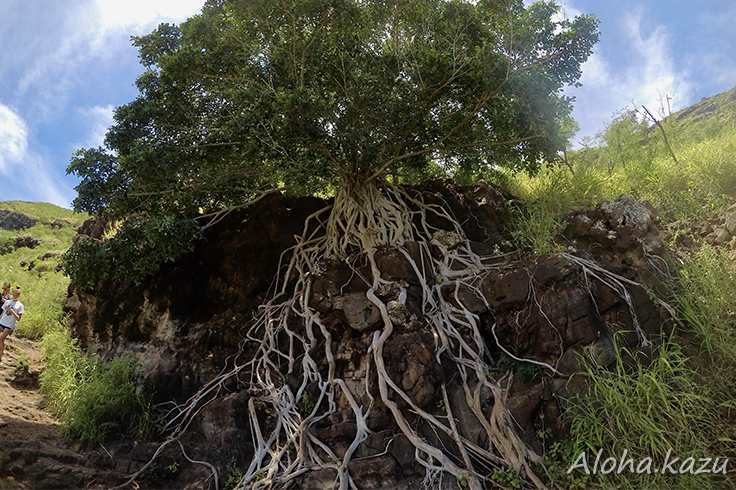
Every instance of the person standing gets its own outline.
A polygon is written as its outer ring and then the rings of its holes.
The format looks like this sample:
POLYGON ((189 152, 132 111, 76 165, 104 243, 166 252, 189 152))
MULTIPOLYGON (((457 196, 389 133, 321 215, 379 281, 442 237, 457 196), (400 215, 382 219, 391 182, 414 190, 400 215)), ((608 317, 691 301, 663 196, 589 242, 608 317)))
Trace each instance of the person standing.
POLYGON ((5 347, 5 340, 14 330, 17 322, 20 321, 21 317, 24 312, 24 306, 19 300, 21 291, 19 286, 17 286, 12 293, 11 299, 5 301, 2 307, 2 315, 0 315, 0 366, 2 366, 2 359, 5 347))
POLYGON ((0 297, 0 310, 2 310, 2 307, 5 301, 10 300, 10 284, 9 282, 5 282, 2 287, 2 293, 0 297))

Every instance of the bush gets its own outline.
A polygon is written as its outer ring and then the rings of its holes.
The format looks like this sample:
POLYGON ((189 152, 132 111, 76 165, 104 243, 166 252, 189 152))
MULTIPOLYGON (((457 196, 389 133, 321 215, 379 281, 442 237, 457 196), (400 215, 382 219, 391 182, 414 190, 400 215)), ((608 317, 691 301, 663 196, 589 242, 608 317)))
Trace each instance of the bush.
POLYGON ((92 289, 99 280, 110 277, 120 280, 130 280, 138 284, 157 270, 162 263, 173 261, 193 250, 196 242, 201 236, 201 232, 195 222, 170 216, 162 216, 151 219, 131 218, 123 222, 116 234, 102 243, 92 239, 81 240, 71 246, 64 256, 65 270, 74 285, 86 289, 92 289))
POLYGON ((8 237, 4 238, 0 238, 0 255, 3 255, 11 253, 16 250, 15 243, 15 238, 8 237))
POLYGON ((152 405, 151 398, 135 381, 135 362, 130 358, 117 358, 110 361, 91 359, 84 355, 66 329, 59 328, 45 335, 41 342, 43 357, 47 364, 40 376, 41 392, 49 402, 49 406, 62 422, 62 432, 64 436, 87 445, 93 445, 117 437, 145 438, 157 428, 158 420, 157 412, 152 405))
POLYGON ((110 268, 109 261, 105 252, 104 245, 100 242, 90 238, 80 240, 72 245, 62 257, 65 271, 74 285, 83 289, 92 289, 102 277, 107 276, 110 268))

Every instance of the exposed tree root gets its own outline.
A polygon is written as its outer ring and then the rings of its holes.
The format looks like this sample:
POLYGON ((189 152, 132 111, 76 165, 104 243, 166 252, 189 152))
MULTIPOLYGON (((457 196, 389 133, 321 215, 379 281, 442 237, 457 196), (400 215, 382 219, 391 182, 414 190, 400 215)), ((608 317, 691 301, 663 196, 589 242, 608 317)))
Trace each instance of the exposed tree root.
MULTIPOLYGON (((237 357, 233 365, 211 381, 168 419, 169 437, 159 450, 180 437, 199 413, 223 391, 226 383, 236 379, 252 393, 248 406, 255 453, 238 489, 280 489, 310 471, 329 469, 335 472, 334 489, 358 489, 348 468, 359 446, 370 434, 367 421, 378 404, 387 408, 400 431, 414 445, 416 461, 426 468, 425 488, 436 488, 445 473, 477 490, 485 488, 494 469, 514 468, 522 480, 539 488, 545 488, 530 466, 541 459, 523 443, 514 430, 501 383, 487 378, 491 361, 479 328, 479 318, 465 307, 458 293, 460 283, 473 291, 485 275, 497 267, 472 252, 459 224, 440 207, 425 204, 399 187, 347 180, 341 187, 332 205, 308 217, 302 237, 292 251, 285 273, 278 278, 271 299, 261 307, 245 338, 258 347, 254 357, 243 362, 237 357), (435 360, 442 365, 453 365, 464 394, 464 407, 449 398, 445 383, 440 387, 445 413, 433 414, 421 408, 389 374, 383 349, 396 329, 385 303, 379 297, 379 290, 391 282, 381 277, 375 254, 382 247, 394 247, 404 255, 422 285, 422 315, 435 340, 435 360), (317 311, 310 306, 312 278, 324 271, 324 260, 346 260, 355 253, 364 253, 370 267, 366 297, 381 312, 382 328, 374 333, 369 351, 370 360, 362 390, 338 377, 331 334, 317 311), (316 425, 339 411, 348 409, 357 429, 349 448, 338 450, 317 437, 316 425), (485 437, 470 441, 452 412, 462 409, 471 412, 485 437), (419 420, 453 443, 443 445, 422 436, 416 429, 419 420), (455 228, 450 231, 434 229, 427 224, 427 213, 434 213, 455 228), (418 242, 421 256, 417 261, 403 245, 407 242, 418 242), (456 285, 451 302, 445 299, 441 291, 451 282, 456 285), (493 401, 489 414, 480 401, 489 395, 493 401), (377 380, 378 400, 371 380, 377 380)), ((399 303, 406 304, 407 291, 397 283, 399 303)))

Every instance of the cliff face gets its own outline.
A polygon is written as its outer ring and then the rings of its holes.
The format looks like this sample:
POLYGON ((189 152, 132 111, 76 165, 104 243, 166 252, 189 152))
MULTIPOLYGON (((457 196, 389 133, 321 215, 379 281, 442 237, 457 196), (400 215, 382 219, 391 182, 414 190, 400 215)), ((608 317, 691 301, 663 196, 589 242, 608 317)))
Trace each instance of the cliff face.
MULTIPOLYGON (((560 415, 565 398, 583 389, 581 377, 569 377, 578 370, 578 356, 586 348, 605 363, 614 361, 613 334, 626 331, 619 341, 643 348, 659 334, 668 317, 638 282, 651 281, 665 246, 657 237, 661 230, 654 210, 626 196, 573 214, 561 240, 568 251, 550 257, 526 258, 502 253, 512 250, 512 221, 507 197, 486 183, 467 188, 436 182, 419 189, 426 202, 442 204, 461 222, 476 254, 486 257, 493 267, 471 284, 444 277, 437 285, 447 302, 470 313, 478 322, 494 370, 486 374, 507 383, 506 405, 517 424, 520 437, 533 448, 540 449, 535 432, 550 428, 555 438, 566 433, 560 415)), ((93 292, 71 290, 66 309, 71 313, 71 325, 84 346, 94 346, 106 355, 134 351, 146 367, 145 382, 159 402, 183 403, 214 376, 232 364, 244 339, 244 328, 267 296, 282 253, 302 234, 304 219, 325 204, 314 198, 289 199, 274 194, 247 209, 234 212, 210 229, 195 251, 178 262, 166 265, 143 286, 104 282, 93 292)), ((372 432, 357 450, 348 470, 361 488, 417 488, 425 474, 408 439, 401 434, 373 386, 368 383, 372 340, 383 325, 380 312, 366 297, 369 266, 357 256, 350 267, 344 262, 331 262, 311 281, 310 306, 319 313, 332 339, 337 374, 364 405, 373 404, 367 428, 372 432)), ((379 292, 395 329, 383 355, 389 376, 421 410, 433 413, 445 410, 448 401, 466 439, 480 443, 486 434, 471 417, 460 385, 452 382, 455 370, 439 353, 421 306, 423 285, 436 279, 422 276, 412 265, 426 260, 418 243, 405 243, 405 254, 391 248, 377 251, 375 258, 382 277, 392 284, 379 292), (448 385, 446 397, 439 388, 448 385)), ((223 479, 233 467, 247 468, 254 451, 247 406, 255 394, 249 388, 247 370, 225 387, 229 392, 203 407, 184 440, 188 457, 211 462, 223 479)), ((312 427, 315 435, 342 456, 355 438, 356 424, 347 398, 336 396, 337 412, 312 427)), ((336 476, 328 470, 302 475, 297 488, 329 488, 336 476)), ((417 417, 410 421, 426 439, 441 444, 452 444, 417 417)), ((195 489, 206 470, 182 472, 180 485, 195 489)), ((487 417, 493 409, 493 398, 484 391, 480 405, 487 417)), ((265 406, 257 413, 265 426, 274 420, 265 406)), ((315 385, 305 390, 313 401, 320 397, 315 385)), ((318 366, 327 362, 323 354, 313 353, 318 366)), ((244 358, 258 345, 246 342, 244 358)))

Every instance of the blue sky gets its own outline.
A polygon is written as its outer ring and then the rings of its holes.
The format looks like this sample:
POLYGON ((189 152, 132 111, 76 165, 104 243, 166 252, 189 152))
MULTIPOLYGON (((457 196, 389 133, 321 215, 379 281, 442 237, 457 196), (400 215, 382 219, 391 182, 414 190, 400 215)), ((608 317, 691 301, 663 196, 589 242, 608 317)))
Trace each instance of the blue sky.
MULTIPOLYGON (((75 149, 100 146, 111 120, 113 108, 136 98, 135 79, 142 71, 129 36, 147 34, 161 22, 180 22, 198 11, 204 0, 0 0, 0 200, 46 201, 69 208, 77 181, 64 173, 75 149)), ((600 20, 601 39, 592 58, 583 66, 582 88, 567 90, 567 94, 577 97, 573 115, 582 128, 573 140, 578 147, 585 136, 592 136, 608 122, 614 112, 632 104, 645 105, 655 112, 669 95, 673 112, 707 97, 736 87, 736 3, 720 0, 638 0, 564 0, 564 15, 595 13, 600 20)))

